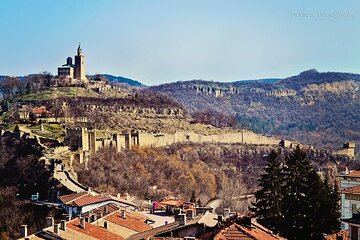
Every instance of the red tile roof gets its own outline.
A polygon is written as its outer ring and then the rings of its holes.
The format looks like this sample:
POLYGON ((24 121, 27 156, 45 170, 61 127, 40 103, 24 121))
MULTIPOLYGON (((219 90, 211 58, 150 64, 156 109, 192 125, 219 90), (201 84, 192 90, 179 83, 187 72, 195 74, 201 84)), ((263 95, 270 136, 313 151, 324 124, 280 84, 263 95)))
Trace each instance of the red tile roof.
POLYGON ((88 194, 87 192, 82 192, 78 193, 74 193, 66 195, 63 195, 59 197, 59 199, 62 203, 67 204, 71 203, 71 202, 88 194))
POLYGON ((333 234, 327 235, 326 235, 324 239, 327 240, 335 240, 339 239, 336 237, 342 237, 341 239, 345 240, 349 240, 350 239, 349 236, 349 231, 347 230, 342 230, 338 232, 333 234))
POLYGON ((120 212, 116 212, 106 217, 105 219, 116 224, 135 231, 138 232, 143 232, 152 229, 152 227, 145 223, 146 217, 138 213, 132 212, 126 212, 126 219, 121 218, 120 212))
POLYGON ((37 114, 49 113, 49 111, 47 111, 45 106, 40 106, 42 107, 36 107, 32 109, 32 113, 37 114))
POLYGON ((346 177, 360 177, 360 171, 358 170, 354 171, 352 171, 347 174, 346 177))
POLYGON ((234 223, 233 224, 226 228, 222 229, 219 233, 215 235, 214 240, 253 240, 251 239, 260 240, 278 240, 279 238, 275 235, 271 234, 271 232, 260 225, 256 224, 252 224, 252 226, 251 227, 247 227, 234 223))
MULTIPOLYGON (((119 210, 119 206, 118 208, 115 204, 111 203, 108 203, 110 204, 107 204, 97 208, 85 213, 81 214, 82 217, 86 218, 90 217, 88 216, 94 214, 97 216, 101 213, 104 213, 105 211, 105 207, 107 207, 107 214, 113 213, 114 212, 118 210, 119 210)), ((104 214, 103 216, 105 216, 104 214)))
POLYGON ((85 206, 90 204, 102 202, 112 200, 111 198, 107 196, 98 195, 94 196, 89 195, 82 197, 75 200, 74 199, 74 204, 79 207, 85 206))
POLYGON ((66 224, 68 228, 70 228, 87 235, 98 239, 107 240, 123 240, 125 239, 121 237, 102 228, 91 224, 86 222, 85 223, 85 229, 79 226, 80 222, 79 218, 77 218, 72 221, 71 221, 66 224))
POLYGON ((170 199, 172 200, 166 200, 159 202, 159 204, 167 206, 181 206, 184 202, 180 200, 174 200, 170 199))
POLYGON ((75 205, 79 207, 101 202, 108 201, 112 200, 117 202, 122 203, 133 206, 136 208, 138 207, 135 203, 119 198, 109 195, 97 195, 93 196, 87 192, 79 192, 81 193, 77 193, 65 195, 59 197, 60 201, 67 205, 75 205))
POLYGON ((351 194, 360 195, 360 185, 358 186, 356 186, 348 188, 342 190, 342 193, 346 193, 351 194))

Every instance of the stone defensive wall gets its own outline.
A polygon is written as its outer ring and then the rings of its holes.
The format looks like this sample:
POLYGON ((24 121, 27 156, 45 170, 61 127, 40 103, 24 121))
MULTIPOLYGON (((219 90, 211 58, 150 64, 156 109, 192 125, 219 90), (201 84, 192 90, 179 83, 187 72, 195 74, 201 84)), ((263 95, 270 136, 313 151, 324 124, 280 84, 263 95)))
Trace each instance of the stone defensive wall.
POLYGON ((159 147, 181 142, 187 142, 202 143, 207 142, 230 143, 255 144, 262 145, 278 145, 281 140, 270 137, 259 135, 253 132, 244 130, 239 132, 219 134, 213 135, 206 135, 200 134, 193 132, 177 132, 173 134, 151 133, 139 133, 139 146, 148 146, 159 147))
POLYGON ((102 147, 114 146, 119 151, 122 149, 130 149, 135 146, 146 147, 161 147, 171 145, 177 143, 189 142, 198 143, 212 142, 217 143, 234 143, 260 145, 283 145, 283 147, 294 147, 300 143, 296 142, 283 140, 257 134, 251 131, 243 130, 226 133, 209 135, 202 134, 189 131, 180 131, 173 133, 158 133, 135 132, 104 132, 100 134, 98 130, 83 128, 68 128, 64 144, 68 146, 74 151, 81 150, 94 153, 102 147))

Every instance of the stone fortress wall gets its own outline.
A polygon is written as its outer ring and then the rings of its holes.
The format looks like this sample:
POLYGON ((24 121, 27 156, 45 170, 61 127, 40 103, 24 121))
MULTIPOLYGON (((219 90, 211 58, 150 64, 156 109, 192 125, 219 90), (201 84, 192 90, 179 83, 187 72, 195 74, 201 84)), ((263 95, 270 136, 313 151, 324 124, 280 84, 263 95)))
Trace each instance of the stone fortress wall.
POLYGON ((114 146, 119 151, 122 149, 130 149, 134 146, 145 147, 161 147, 177 143, 187 142, 200 143, 210 142, 223 143, 237 143, 246 144, 269 145, 277 145, 281 144, 285 147, 291 147, 300 144, 300 143, 293 141, 286 141, 270 137, 257 134, 247 130, 242 130, 234 132, 219 134, 208 135, 196 133, 191 131, 180 131, 173 133, 157 133, 135 132, 137 131, 120 133, 118 132, 107 132, 100 134, 103 136, 97 136, 97 131, 93 129, 81 128, 68 128, 65 140, 65 144, 74 150, 81 149, 84 151, 95 152, 102 147, 114 146))
MULTIPOLYGON (((304 148, 312 148, 311 146, 307 146, 295 141, 279 139, 254 133, 254 132, 246 130, 240 130, 226 133, 207 135, 198 133, 191 131, 180 131, 173 133, 153 133, 133 131, 129 132, 103 132, 100 134, 96 129, 80 128, 68 128, 66 131, 65 145, 69 146, 72 151, 76 151, 80 150, 80 162, 89 157, 89 153, 93 154, 101 148, 104 147, 114 146, 119 152, 123 149, 131 149, 134 147, 162 147, 178 143, 184 143, 188 142, 197 143, 233 143, 255 145, 271 145, 280 146, 286 148, 293 148, 298 145, 304 148)), ((349 142, 350 143, 345 143, 342 149, 333 151, 334 154, 345 155, 353 159, 355 158, 355 143, 349 142)))

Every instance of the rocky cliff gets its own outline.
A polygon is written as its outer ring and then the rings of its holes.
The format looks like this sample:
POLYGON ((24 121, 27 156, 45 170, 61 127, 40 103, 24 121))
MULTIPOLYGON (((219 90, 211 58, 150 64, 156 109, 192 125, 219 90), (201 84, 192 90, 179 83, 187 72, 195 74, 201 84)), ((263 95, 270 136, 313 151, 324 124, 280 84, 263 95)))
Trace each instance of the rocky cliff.
POLYGON ((360 115, 360 106, 359 95, 360 75, 348 73, 320 73, 315 70, 309 70, 295 76, 273 82, 265 82, 251 81, 227 83, 197 80, 173 83, 153 87, 150 89, 168 94, 184 105, 191 112, 201 111, 209 109, 219 112, 228 113, 236 116, 240 127, 245 127, 260 133, 266 134, 279 135, 286 138, 293 138, 309 144, 328 147, 341 146, 343 142, 348 140, 360 142, 360 126, 356 123, 360 115))

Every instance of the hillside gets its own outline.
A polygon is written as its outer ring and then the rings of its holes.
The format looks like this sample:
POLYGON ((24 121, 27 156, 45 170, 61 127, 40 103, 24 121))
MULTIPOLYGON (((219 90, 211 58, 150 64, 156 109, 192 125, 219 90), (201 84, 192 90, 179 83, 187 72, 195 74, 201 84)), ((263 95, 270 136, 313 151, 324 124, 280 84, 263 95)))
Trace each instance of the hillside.
POLYGON ((315 70, 309 70, 294 76, 271 83, 267 82, 251 81, 226 83, 198 80, 179 82, 152 87, 150 89, 168 94, 184 105, 192 113, 209 109, 218 112, 227 113, 236 116, 239 127, 244 127, 263 134, 277 135, 289 139, 296 139, 308 144, 331 148, 340 147, 344 141, 354 141, 360 143, 360 126, 356 123, 360 115, 360 74, 330 72, 320 73, 315 70))
MULTIPOLYGON (((119 83, 126 84, 133 87, 144 87, 144 85, 140 82, 139 81, 124 77, 120 76, 116 76, 108 74, 104 74, 100 73, 102 74, 96 74, 105 78, 110 82, 115 83, 119 83)), ((18 79, 22 80, 26 80, 26 77, 30 77, 37 74, 30 74, 26 76, 17 76, 18 79)), ((0 81, 4 80, 6 78, 10 76, 5 75, 0 75, 0 81)), ((90 75, 90 77, 94 77, 97 75, 90 75)))

